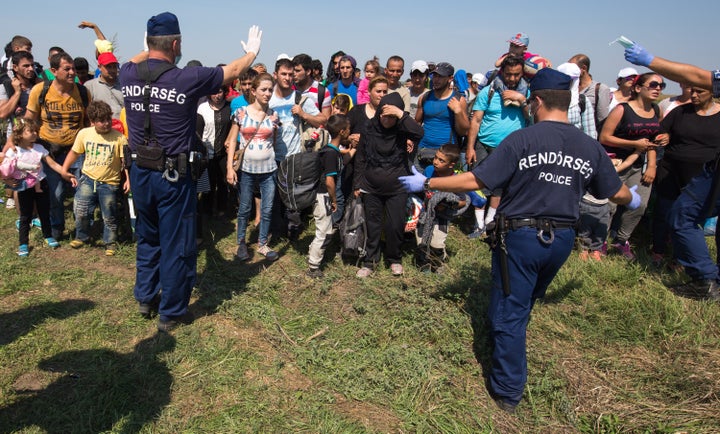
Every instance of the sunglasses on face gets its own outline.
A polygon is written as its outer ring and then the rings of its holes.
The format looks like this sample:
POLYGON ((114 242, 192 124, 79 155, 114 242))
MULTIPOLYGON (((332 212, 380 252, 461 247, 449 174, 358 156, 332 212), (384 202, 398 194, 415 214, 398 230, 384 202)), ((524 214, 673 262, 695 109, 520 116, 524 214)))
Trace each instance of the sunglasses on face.
POLYGON ((657 89, 662 90, 666 88, 666 83, 662 82, 652 81, 643 87, 653 90, 657 89))

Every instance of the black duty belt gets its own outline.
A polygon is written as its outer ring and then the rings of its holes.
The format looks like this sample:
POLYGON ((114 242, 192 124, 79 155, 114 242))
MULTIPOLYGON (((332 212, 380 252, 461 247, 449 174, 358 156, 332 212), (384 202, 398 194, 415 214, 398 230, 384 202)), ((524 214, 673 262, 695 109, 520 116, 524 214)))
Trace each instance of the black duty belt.
POLYGON ((531 227, 543 230, 575 228, 577 223, 563 222, 555 221, 551 219, 536 218, 527 218, 525 219, 507 219, 506 223, 508 230, 513 230, 524 227, 531 227))

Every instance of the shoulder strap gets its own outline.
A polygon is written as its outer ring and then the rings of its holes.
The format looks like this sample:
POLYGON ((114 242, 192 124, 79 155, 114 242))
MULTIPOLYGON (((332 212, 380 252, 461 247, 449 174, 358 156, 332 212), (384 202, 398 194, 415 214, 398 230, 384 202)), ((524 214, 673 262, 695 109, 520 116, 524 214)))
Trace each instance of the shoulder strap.
POLYGON ((601 128, 601 124, 598 117, 598 113, 599 95, 599 90, 601 85, 602 84, 598 82, 595 86, 594 93, 595 97, 594 98, 594 107, 593 105, 594 112, 594 116, 596 125, 597 126, 599 131, 601 128))
POLYGON ((579 104, 581 114, 585 112, 587 103, 586 98, 587 97, 583 94, 581 92, 578 96, 578 106, 579 104))
POLYGON ((302 99, 302 92, 299 92, 296 88, 294 91, 295 93, 294 97, 295 96, 294 100, 296 105, 301 105, 302 99))
POLYGON ((322 110, 322 105, 324 101, 325 93, 326 89, 324 85, 319 83, 318 88, 318 98, 317 96, 318 102, 318 108, 321 112, 322 110))
POLYGON ((45 100, 50 87, 52 81, 48 80, 44 80, 43 83, 43 87, 40 94, 38 98, 38 103, 40 108, 44 107, 45 105, 45 100))
POLYGON ((493 96, 495 92, 495 87, 494 89, 493 83, 495 79, 498 75, 499 73, 499 69, 495 69, 488 78, 487 85, 490 86, 488 93, 488 105, 489 105, 493 96))
POLYGON ((87 89, 84 85, 77 83, 76 83, 82 102, 84 108, 87 108, 89 104, 88 90, 87 89))
POLYGON ((138 77, 145 81, 146 85, 143 89, 143 109, 145 113, 144 130, 144 134, 145 140, 155 137, 151 127, 149 106, 150 104, 150 84, 154 82, 164 73, 171 69, 175 68, 175 65, 168 63, 163 63, 157 66, 157 68, 152 71, 150 71, 147 60, 137 64, 138 77))

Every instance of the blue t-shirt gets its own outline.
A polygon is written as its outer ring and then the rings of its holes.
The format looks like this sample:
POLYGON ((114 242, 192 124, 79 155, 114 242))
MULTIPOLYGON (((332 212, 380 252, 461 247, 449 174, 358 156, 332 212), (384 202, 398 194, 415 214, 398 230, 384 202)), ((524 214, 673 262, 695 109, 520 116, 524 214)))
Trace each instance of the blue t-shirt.
POLYGON ((508 136, 497 149, 471 172, 490 189, 504 189, 498 211, 510 219, 525 218, 546 218, 561 222, 575 222, 579 217, 579 202, 586 190, 599 199, 611 197, 618 192, 622 185, 613 165, 600 144, 570 124, 552 121, 542 121, 535 125, 517 131, 508 136))
POLYGON ((490 147, 496 147, 511 133, 526 126, 526 121, 522 108, 512 105, 508 106, 504 106, 502 99, 501 92, 495 91, 488 105, 488 95, 492 86, 487 86, 480 91, 471 110, 484 112, 477 139, 481 143, 490 147))
POLYGON ((448 107, 448 103, 450 99, 456 96, 461 96, 454 92, 447 98, 440 100, 436 98, 434 91, 429 91, 424 98, 422 109, 423 109, 423 123, 424 135, 417 148, 424 148, 437 149, 444 144, 449 143, 457 144, 457 137, 453 129, 455 123, 454 114, 448 107))
POLYGON ((347 87, 343 84, 341 80, 338 80, 330 85, 328 88, 331 98, 335 96, 339 93, 343 93, 348 95, 352 98, 353 106, 357 104, 357 93, 358 89, 357 85, 353 82, 347 87))
POLYGON ((232 99, 230 105, 230 110, 231 116, 234 115, 237 109, 243 107, 248 106, 249 104, 244 95, 241 95, 237 97, 232 99))
MULTIPOLYGON (((174 68, 162 74, 156 82, 152 84, 149 106, 152 129, 159 143, 169 157, 194 149, 198 99, 216 91, 223 84, 223 69, 219 67, 193 67, 184 69, 174 68)), ((122 88, 131 148, 143 143, 145 114, 143 107, 143 89, 146 82, 138 77, 137 64, 128 62, 122 65, 120 72, 120 84, 122 88)), ((148 59, 150 72, 165 61, 156 59, 148 59)))

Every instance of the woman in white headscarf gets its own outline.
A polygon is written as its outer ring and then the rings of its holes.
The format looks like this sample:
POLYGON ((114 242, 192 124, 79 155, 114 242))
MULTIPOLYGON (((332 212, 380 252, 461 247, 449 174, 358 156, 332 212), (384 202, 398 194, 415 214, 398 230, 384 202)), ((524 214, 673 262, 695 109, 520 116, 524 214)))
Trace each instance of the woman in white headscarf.
POLYGON ((566 74, 572 78, 571 93, 571 99, 568 111, 568 115, 569 123, 580 129, 592 138, 597 139, 597 132, 594 117, 594 110, 592 104, 588 104, 585 95, 579 93, 579 87, 580 69, 575 63, 565 63, 558 66, 557 70, 566 74))

